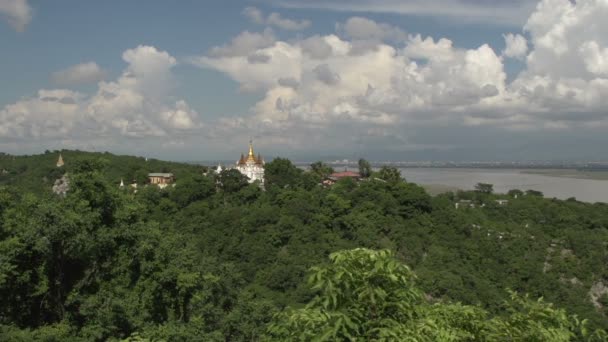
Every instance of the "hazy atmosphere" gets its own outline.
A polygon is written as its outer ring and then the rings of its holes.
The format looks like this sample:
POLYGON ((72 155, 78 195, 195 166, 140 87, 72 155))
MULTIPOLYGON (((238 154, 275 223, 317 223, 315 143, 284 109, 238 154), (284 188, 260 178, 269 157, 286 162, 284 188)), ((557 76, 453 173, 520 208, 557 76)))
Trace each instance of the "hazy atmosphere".
POLYGON ((174 160, 229 159, 246 148, 249 139, 254 139, 257 147, 268 155, 305 159, 362 156, 374 160, 608 160, 608 111, 608 9, 607 0, 515 0, 448 0, 434 1, 358 0, 194 1, 98 2, 66 1, 0 0, 2 52, 0 56, 0 150, 19 154, 66 148, 152 156, 174 160))

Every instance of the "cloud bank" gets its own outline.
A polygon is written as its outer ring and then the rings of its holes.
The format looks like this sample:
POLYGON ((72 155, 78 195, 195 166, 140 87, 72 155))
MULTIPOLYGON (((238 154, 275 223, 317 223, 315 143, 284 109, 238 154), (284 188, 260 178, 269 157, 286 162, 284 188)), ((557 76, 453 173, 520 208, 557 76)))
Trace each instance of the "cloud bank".
POLYGON ((236 53, 220 55, 212 53, 195 59, 196 65, 221 71, 240 84, 241 89, 263 91, 266 95, 252 109, 257 122, 286 129, 304 124, 319 126, 342 120, 371 124, 388 129, 396 125, 404 127, 429 122, 475 126, 497 125, 508 130, 531 130, 606 125, 608 114, 602 109, 607 105, 608 79, 608 27, 601 18, 608 14, 608 2, 601 0, 581 0, 576 3, 566 0, 543 0, 523 28, 530 38, 531 48, 528 53, 527 39, 520 34, 506 34, 505 57, 524 59, 527 67, 515 80, 507 83, 503 57, 486 43, 472 50, 456 47, 448 38, 436 39, 415 34, 407 35, 400 29, 359 17, 352 18, 339 25, 337 34, 282 41, 268 35, 247 33, 222 48, 236 53), (253 62, 250 56, 266 56, 263 63, 253 62))
MULTIPOLYGON (((173 78, 171 68, 176 65, 176 59, 165 51, 161 51, 151 46, 140 46, 125 51, 122 56, 127 65, 120 77, 113 81, 99 83, 95 94, 88 95, 66 89, 40 90, 36 96, 23 99, 0 110, 0 138, 1 142, 64 139, 84 141, 95 138, 114 139, 122 137, 138 138, 145 137, 174 137, 202 126, 198 113, 192 109, 182 100, 173 101, 170 95, 172 90, 173 78)), ((54 75, 57 79, 68 83, 88 79, 96 75, 96 63, 88 63, 64 70, 54 75)))
MULTIPOLYGON (((362 17, 353 17, 337 24, 335 32, 281 39, 269 27, 260 32, 244 31, 231 40, 187 61, 196 66, 221 72, 236 82, 241 90, 259 96, 249 113, 202 122, 197 112, 183 100, 173 98, 175 80, 171 70, 178 62, 169 53, 150 46, 141 46, 123 52, 126 69, 116 80, 100 82, 96 94, 88 95, 64 89, 42 90, 36 95, 0 109, 0 139, 33 138, 55 138, 66 136, 134 137, 177 141, 183 137, 203 134, 218 146, 242 143, 255 133, 259 145, 291 151, 352 151, 361 145, 370 150, 401 151, 412 149, 455 149, 463 146, 502 146, 523 138, 555 141, 554 136, 602 138, 608 125, 608 24, 608 2, 604 0, 541 0, 519 32, 505 32, 505 49, 501 51, 485 43, 471 49, 457 46, 450 39, 428 37, 362 17), (506 59, 519 59, 526 67, 512 79, 508 79, 505 70, 506 59)), ((246 12, 252 20, 268 25, 268 17, 249 8, 246 12)))

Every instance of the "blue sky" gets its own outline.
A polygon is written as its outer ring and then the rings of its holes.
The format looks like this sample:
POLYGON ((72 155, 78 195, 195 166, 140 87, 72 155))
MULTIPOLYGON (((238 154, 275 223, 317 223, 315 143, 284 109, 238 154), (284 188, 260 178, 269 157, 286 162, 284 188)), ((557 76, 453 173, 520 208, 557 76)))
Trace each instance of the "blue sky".
MULTIPOLYGON (((38 89, 53 87, 50 76, 55 71, 86 61, 95 61, 113 76, 119 75, 125 63, 119 58, 123 51, 139 45, 151 45, 171 52, 177 59, 204 53, 214 46, 220 45, 244 30, 260 30, 260 26, 247 21, 241 13, 245 7, 254 6, 266 11, 278 11, 291 18, 308 18, 315 24, 297 34, 322 34, 334 31, 335 23, 345 21, 355 13, 330 11, 319 9, 289 9, 261 1, 214 0, 206 1, 181 1, 178 7, 174 1, 157 0, 147 1, 143 7, 141 2, 128 1, 92 2, 59 0, 55 1, 31 1, 33 17, 25 32, 15 32, 9 25, 3 25, 0 31, 0 40, 11 48, 4 49, 0 62, 0 73, 13 81, 12 85, 3 87, 0 96, 0 105, 11 103, 22 96, 34 94, 38 89)), ((436 37, 448 37, 460 46, 474 48, 481 42, 489 42, 498 49, 504 46, 502 35, 505 26, 494 27, 479 23, 447 21, 443 18, 370 13, 365 17, 402 27, 406 30, 436 37)), ((227 111, 245 110, 256 98, 237 93, 234 83, 218 72, 196 69, 189 65, 183 65, 175 70, 180 79, 180 91, 184 91, 191 100, 200 102, 197 106, 212 105, 221 111, 224 106, 230 106, 227 111), (219 104, 217 97, 229 100, 219 104)), ((518 70, 515 65, 510 72, 518 70)))
POLYGON ((608 159, 603 131, 608 127, 605 108, 608 91, 608 26, 599 18, 608 12, 608 4, 602 0, 548 0, 538 1, 452 0, 422 1, 371 0, 171 1, 68 1, 0 0, 0 120, 0 150, 15 153, 36 153, 52 147, 103 150, 181 160, 226 159, 239 155, 252 137, 263 154, 305 159, 360 155, 372 159, 452 159, 456 160, 535 159, 608 159), (596 22, 592 29, 583 29, 583 22, 596 22))

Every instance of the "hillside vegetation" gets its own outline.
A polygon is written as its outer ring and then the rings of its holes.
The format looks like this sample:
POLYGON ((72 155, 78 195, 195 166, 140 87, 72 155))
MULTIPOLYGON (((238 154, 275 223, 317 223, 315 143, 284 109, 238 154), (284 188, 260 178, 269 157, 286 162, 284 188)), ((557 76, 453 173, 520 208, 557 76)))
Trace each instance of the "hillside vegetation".
POLYGON ((39 194, 50 190, 55 180, 61 177, 64 173, 72 171, 74 167, 84 160, 93 159, 100 159, 105 164, 102 175, 109 183, 118 185, 122 179, 127 185, 135 181, 143 185, 147 180, 148 173, 155 172, 171 172, 180 177, 202 172, 204 168, 196 165, 164 161, 150 158, 115 155, 107 152, 101 153, 67 150, 48 152, 40 155, 22 156, 16 156, 0 153, 0 185, 11 186, 23 191, 39 194), (60 153, 65 161, 64 167, 58 168, 56 164, 60 153))
POLYGON ((495 195, 488 184, 481 184, 476 191, 429 196, 420 186, 401 179, 397 171, 386 167, 360 183, 345 178, 328 188, 318 184, 332 169, 317 162, 306 173, 280 157, 267 164, 265 191, 233 170, 203 176, 200 166, 102 154, 64 151, 65 168, 56 168, 57 153, 25 157, 1 156, 0 167, 6 169, 1 181, 0 201, 0 340, 23 341, 159 340, 176 341, 372 341, 606 341, 608 324, 608 205, 546 199, 534 192, 495 195), (153 171, 175 172, 177 185, 161 190, 153 186, 119 189, 118 182, 153 171), (67 170, 71 186, 65 198, 51 193, 51 185, 67 170), (474 206, 454 207, 461 200, 470 200, 474 206), (510 200, 501 206, 496 199, 510 200))

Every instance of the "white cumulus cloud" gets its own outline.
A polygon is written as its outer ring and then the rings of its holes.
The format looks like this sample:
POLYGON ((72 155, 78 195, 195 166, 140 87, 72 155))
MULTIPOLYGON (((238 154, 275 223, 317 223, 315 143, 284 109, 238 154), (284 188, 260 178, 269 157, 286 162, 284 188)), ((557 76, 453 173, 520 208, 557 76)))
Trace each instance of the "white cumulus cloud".
POLYGON ((523 28, 530 40, 521 35, 509 33, 504 35, 506 48, 498 52, 486 43, 474 48, 459 48, 448 38, 435 39, 417 34, 406 34, 400 29, 362 17, 354 17, 336 26, 337 34, 318 35, 287 40, 276 39, 263 45, 250 45, 238 54, 224 55, 210 54, 196 59, 197 65, 226 73, 244 89, 265 92, 252 108, 253 118, 236 121, 241 126, 253 125, 277 139, 299 136, 296 132, 318 132, 329 132, 348 123, 353 128, 403 141, 419 127, 441 126, 462 127, 484 127, 515 132, 538 130, 554 131, 608 125, 608 116, 604 109, 608 104, 608 23, 601 18, 608 17, 608 3, 604 0, 541 0, 523 28), (526 68, 514 79, 507 81, 503 57, 523 59, 526 68), (248 56, 270 56, 264 63, 257 63, 248 56))
POLYGON ((499 102, 506 89, 506 77, 500 58, 487 44, 471 50, 454 48, 450 40, 444 39, 437 41, 417 35, 404 38, 406 48, 399 48, 380 41, 389 32, 396 32, 388 26, 368 20, 355 19, 341 26, 351 39, 341 38, 335 35, 317 36, 288 42, 280 41, 263 48, 252 48, 241 56, 203 56, 198 59, 198 65, 223 71, 245 88, 265 91, 265 96, 253 107, 257 120, 281 127, 286 125, 308 123, 319 124, 348 119, 360 122, 379 124, 393 124, 410 120, 427 120, 443 116, 449 112, 461 114, 464 106, 483 106, 493 102, 499 102), (253 63, 245 55, 262 54, 271 57, 266 64, 253 63), (374 42, 372 48, 360 50, 356 39, 366 39, 374 42), (358 22, 364 23, 356 28, 349 27, 358 22))
POLYGON ((233 38, 231 42, 224 45, 212 48, 209 55, 217 57, 243 56, 262 48, 268 47, 275 43, 276 39, 272 29, 267 29, 260 33, 245 31, 233 38))
POLYGON ((600 47, 597 41, 589 41, 582 44, 579 49, 582 58, 585 64, 587 71, 595 75, 608 75, 608 47, 600 47))
POLYGON ((49 138, 61 138, 70 135, 77 124, 82 115, 83 106, 82 105, 83 95, 69 90, 59 89, 54 90, 40 90, 36 96, 22 100, 16 103, 8 105, 0 111, 0 138, 26 138, 30 139, 49 138))
MULTIPOLYGON (((115 81, 100 81, 97 90, 92 96, 63 89, 50 90, 40 90, 35 97, 25 98, 0 110, 0 139, 54 139, 58 138, 85 139, 92 139, 96 137, 147 137, 175 135, 185 131, 201 127, 202 123, 197 112, 189 107, 185 100, 169 101, 174 82, 171 70, 177 63, 175 58, 168 53, 151 46, 140 46, 125 51, 122 56, 127 65, 124 71, 115 81)), ((84 68, 71 68, 61 74, 65 80, 74 81, 74 70, 80 70, 84 68)))
POLYGON ((181 130, 188 130, 201 127, 202 125, 196 118, 198 117, 198 113, 189 107, 189 106, 184 100, 180 100, 175 103, 174 108, 169 108, 161 113, 162 118, 166 124, 173 128, 181 130))
POLYGON ((343 24, 338 24, 337 29, 344 32, 346 36, 354 40, 370 40, 374 41, 391 40, 403 40, 408 37, 405 32, 398 28, 384 23, 378 23, 369 19, 361 17, 351 17, 343 24))
POLYGON ((528 49, 527 41, 526 38, 519 34, 508 33, 503 36, 505 40, 505 48, 503 51, 503 55, 510 58, 522 59, 526 56, 528 49))
POLYGON ((16 30, 20 32, 25 30, 25 28, 32 18, 32 12, 31 8, 26 0, 0 0, 0 16, 5 17, 10 25, 16 30))
POLYGON ((54 83, 61 85, 73 85, 95 83, 103 79, 106 73, 94 62, 87 62, 85 63, 77 64, 62 70, 54 72, 51 77, 54 83))
POLYGON ((263 25, 274 26, 286 30, 296 31, 305 29, 311 26, 311 20, 295 20, 282 17, 279 13, 273 12, 266 17, 263 12, 257 8, 253 7, 248 7, 243 10, 243 14, 253 22, 253 23, 263 25))
MULTIPOLYGON (((219 141, 232 137, 247 137, 253 131, 262 138, 258 143, 296 149, 347 148, 359 143, 382 149, 451 145, 448 136, 457 136, 475 146, 480 144, 471 137, 487 132, 488 140, 498 135, 507 141, 513 133, 520 137, 567 132, 585 135, 608 127, 608 23, 608 2, 604 0, 540 0, 518 34, 505 32, 505 50, 482 42, 472 47, 460 47, 447 37, 430 37, 405 31, 397 27, 362 17, 353 17, 337 25, 335 31, 306 36, 299 33, 289 37, 275 34, 268 21, 271 17, 254 8, 245 11, 250 20, 268 26, 260 32, 245 31, 202 55, 189 58, 191 64, 221 72, 236 82, 242 91, 252 92, 247 96, 257 97, 249 112, 203 124, 198 113, 185 101, 173 95, 176 82, 172 70, 178 62, 170 53, 148 46, 140 46, 122 53, 126 66, 119 78, 100 82, 94 94, 83 94, 61 89, 40 91, 37 95, 24 98, 0 110, 0 138, 51 138, 60 136, 119 137, 156 137, 168 141, 186 141, 182 137, 205 132, 219 141), (522 71, 508 80, 505 70, 506 57, 520 59, 523 65, 522 71)), ((474 1, 444 0, 435 5, 417 0, 406 4, 382 0, 378 6, 423 6, 429 7, 458 3, 473 6, 474 1)), ((368 0, 356 0, 358 4, 369 6, 368 0)))

